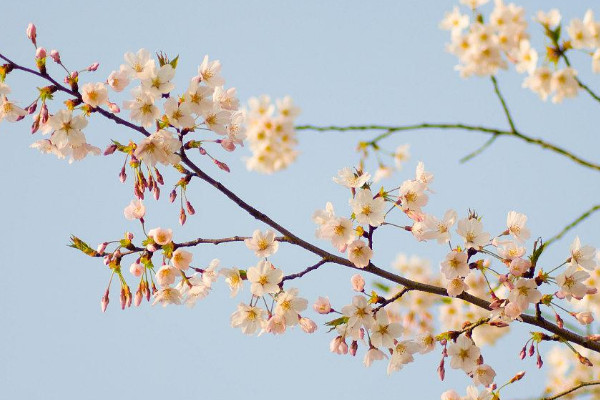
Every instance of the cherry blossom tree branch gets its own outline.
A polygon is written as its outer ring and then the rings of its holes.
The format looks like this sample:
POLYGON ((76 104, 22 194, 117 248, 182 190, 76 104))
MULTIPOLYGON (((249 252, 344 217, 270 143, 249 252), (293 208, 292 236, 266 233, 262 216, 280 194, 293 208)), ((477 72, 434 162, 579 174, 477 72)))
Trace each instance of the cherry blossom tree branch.
POLYGON ((364 144, 372 146, 396 132, 405 131, 429 129, 455 129, 482 133, 499 136, 511 136, 526 142, 554 152, 566 157, 583 166, 595 170, 600 171, 600 165, 583 159, 567 150, 538 138, 531 137, 518 131, 510 131, 480 126, 470 125, 459 123, 423 123, 419 124, 396 126, 374 125, 338 126, 323 126, 307 125, 295 126, 296 130, 310 130, 322 132, 329 131, 347 132, 352 131, 385 131, 364 144))
POLYGON ((596 211, 600 209, 600 203, 592 207, 566 226, 558 233, 545 242, 544 245, 546 247, 556 241, 560 239, 569 231, 586 219, 596 211))
POLYGON ((564 391, 550 397, 546 397, 539 399, 542 400, 555 400, 559 398, 567 395, 577 390, 582 388, 591 386, 600 385, 600 380, 597 381, 583 382, 564 391))
MULTIPOLYGON (((414 281, 379 268, 371 263, 363 269, 358 268, 349 260, 330 253, 302 239, 266 215, 247 203, 222 184, 207 174, 188 158, 184 148, 181 148, 180 154, 182 162, 192 170, 194 175, 212 186, 256 219, 268 225, 283 235, 282 240, 300 247, 323 258, 314 268, 310 267, 310 271, 316 269, 327 262, 331 262, 349 268, 362 270, 401 285, 408 289, 449 297, 445 288, 414 281)), ((426 124, 391 127, 375 125, 369 126, 331 127, 301 126, 296 129, 324 131, 387 130, 370 143, 375 143, 397 131, 433 128, 450 129, 460 129, 502 135, 516 136, 526 141, 562 154, 585 166, 595 169, 600 170, 600 166, 580 159, 565 150, 537 139, 531 138, 516 132, 506 131, 460 124, 426 124)), ((561 328, 539 316, 531 316, 523 314, 519 317, 525 323, 539 327, 555 334, 568 341, 578 344, 593 351, 600 352, 600 344, 568 330, 561 328)), ((59 90, 80 99, 81 95, 76 91, 69 89, 57 82, 47 74, 43 74, 18 65, 1 54, 0 57, 11 65, 13 69, 18 69, 38 76, 49 81, 59 90)), ((98 113, 118 124, 126 126, 146 136, 151 135, 146 129, 129 122, 100 108, 94 108, 98 113)), ((457 298, 490 311, 490 303, 483 299, 467 293, 461 293, 457 298)), ((300 274, 309 273, 308 269, 300 274)))
POLYGON ((283 277, 282 279, 282 283, 286 281, 287 280, 291 280, 299 278, 312 271, 319 268, 319 267, 328 262, 330 262, 326 259, 321 259, 320 261, 313 265, 300 272, 293 274, 288 275, 283 277))

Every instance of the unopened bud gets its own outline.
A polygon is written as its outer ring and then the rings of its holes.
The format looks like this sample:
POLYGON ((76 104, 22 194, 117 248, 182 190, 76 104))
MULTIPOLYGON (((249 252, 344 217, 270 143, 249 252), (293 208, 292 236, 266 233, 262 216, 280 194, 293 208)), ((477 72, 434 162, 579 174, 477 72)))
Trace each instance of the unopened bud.
POLYGON ((134 304, 136 307, 140 306, 141 302, 143 298, 143 295, 141 291, 139 290, 136 292, 134 304))
POLYGON ((105 312, 109 303, 109 290, 108 287, 104 295, 101 300, 101 308, 102 312, 105 312))
POLYGON ((541 369, 543 365, 543 362, 540 354, 538 352, 537 359, 537 364, 536 362, 538 369, 541 369))
POLYGON ((201 155, 205 155, 207 154, 206 150, 202 147, 199 147, 198 149, 201 155))
POLYGON ((160 197, 160 188, 156 185, 155 184, 153 191, 153 193, 155 200, 158 200, 160 197))
POLYGON ((299 320, 299 324, 304 332, 309 333, 313 333, 317 330, 317 326, 315 322, 308 318, 302 317, 299 320))
POLYGON ((591 324, 594 320, 593 314, 590 312, 580 312, 578 313, 573 313, 572 315, 576 318, 579 323, 583 325, 587 325, 591 324))
POLYGON ((534 355, 535 353, 535 348, 533 342, 530 346, 529 351, 529 353, 528 353, 530 357, 534 355))
POLYGON ((349 349, 349 353, 353 356, 355 356, 357 352, 358 346, 357 341, 352 341, 352 342, 349 349))
POLYGON ((26 110, 30 116, 32 114, 36 111, 37 107, 37 100, 36 102, 30 105, 26 110))
POLYGON ((99 66, 99 64, 100 63, 96 62, 94 63, 87 68, 87 72, 88 71, 92 72, 97 70, 99 66))
POLYGON ((37 31, 36 27, 33 23, 29 23, 27 28, 26 31, 27 36, 32 42, 36 47, 37 45, 36 39, 37 37, 37 31))
POLYGON ((558 327, 562 329, 564 326, 564 322, 560 316, 556 312, 555 317, 558 327))
POLYGON ((106 156, 109 155, 113 154, 117 149, 117 145, 113 144, 109 145, 109 147, 108 145, 103 154, 106 156))
POLYGON ((39 114, 38 117, 34 119, 34 121, 32 124, 31 130, 31 134, 33 134, 37 132, 39 128, 40 124, 39 114))
POLYGON ((220 169, 226 171, 226 172, 230 172, 230 170, 228 166, 224 163, 215 159, 214 162, 220 169))
POLYGON ((155 168, 154 170, 156 175, 156 181, 161 185, 165 184, 164 183, 164 180, 162 175, 160 174, 159 170, 155 168))
POLYGON ((60 64, 61 62, 61 60, 59 52, 55 49, 54 49, 50 51, 50 56, 55 62, 60 64))
POLYGON ((359 274, 356 274, 351 277, 351 282, 353 290, 357 292, 362 292, 364 291, 365 281, 363 277, 359 274))
POLYGON ((519 354, 520 359, 523 360, 526 356, 527 352, 526 351, 526 346, 524 346, 521 350, 519 354))
POLYGON ((188 201, 186 201, 186 205, 187 211, 190 215, 194 215, 195 214, 195 210, 191 203, 188 201))
POLYGON ((121 183, 124 183, 126 180, 127 176, 125 171, 125 167, 122 167, 122 168, 119 175, 119 179, 121 183))
POLYGON ((186 221, 187 217, 184 209, 182 207, 180 211, 179 221, 180 225, 184 225, 186 221))
POLYGON ((442 382, 445 378, 445 364, 444 359, 443 357, 437 369, 439 377, 442 382))
POLYGON ((580 362, 581 363, 584 365, 591 367, 593 366, 593 365, 589 359, 585 357, 578 353, 577 355, 580 362))
POLYGON ((110 111, 114 114, 119 113, 120 111, 120 109, 116 103, 108 102, 108 107, 110 111))
POLYGON ((177 195, 175 188, 174 191, 173 189, 171 193, 170 191, 169 200, 172 204, 175 200, 177 195))
POLYGON ((102 254, 103 254, 106 249, 106 248, 108 244, 107 242, 102 242, 104 243, 100 243, 97 247, 97 253, 102 254))
POLYGON ((49 117, 48 109, 45 103, 43 103, 40 112, 40 122, 44 125, 47 121, 49 117))
POLYGON ((509 381, 509 383, 513 383, 520 380, 524 377, 525 373, 525 371, 522 371, 518 373, 509 381))
POLYGON ((37 59, 41 59, 46 58, 47 54, 45 48, 41 47, 36 49, 36 57, 37 59))

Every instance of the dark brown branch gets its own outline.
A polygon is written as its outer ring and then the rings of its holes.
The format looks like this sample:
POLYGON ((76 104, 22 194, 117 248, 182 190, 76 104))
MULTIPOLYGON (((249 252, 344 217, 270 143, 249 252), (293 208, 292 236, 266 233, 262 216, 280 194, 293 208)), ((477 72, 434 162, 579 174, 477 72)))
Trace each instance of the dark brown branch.
POLYGON ((299 278, 312 271, 317 269, 321 266, 329 261, 325 259, 321 259, 320 261, 313 265, 300 272, 294 274, 288 275, 283 277, 282 282, 284 282, 287 280, 291 280, 299 278))

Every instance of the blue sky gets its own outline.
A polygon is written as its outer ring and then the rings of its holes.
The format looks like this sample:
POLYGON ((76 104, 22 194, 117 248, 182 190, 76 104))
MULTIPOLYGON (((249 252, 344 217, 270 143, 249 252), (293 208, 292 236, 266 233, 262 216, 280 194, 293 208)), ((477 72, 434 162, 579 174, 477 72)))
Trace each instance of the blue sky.
MULTIPOLYGON (((119 183, 120 157, 94 157, 72 165, 27 148, 33 141, 27 124, 0 124, 0 179, 4 189, 0 199, 0 241, 3 251, 0 302, 0 397, 21 399, 112 398, 261 398, 281 395, 287 398, 366 398, 374 395, 434 398, 451 386, 462 392, 469 380, 457 371, 449 371, 445 382, 440 383, 435 370, 439 354, 424 357, 388 378, 383 362, 365 370, 360 358, 340 357, 328 352, 330 336, 322 326, 312 337, 295 330, 282 337, 246 337, 229 326, 229 318, 240 299, 230 300, 224 282, 194 309, 141 307, 120 312, 115 297, 104 315, 98 306, 110 273, 99 261, 90 259, 65 246, 71 233, 94 243, 118 238, 128 229, 139 235, 138 226, 122 217, 122 210, 131 200, 131 189, 119 183)), ((97 60, 101 65, 94 80, 102 80, 122 63, 123 52, 144 48, 181 55, 175 82, 183 89, 206 53, 222 62, 227 85, 236 87, 242 100, 265 93, 277 98, 289 93, 303 110, 298 124, 404 124, 426 122, 461 122, 508 128, 489 79, 461 79, 453 69, 456 59, 443 51, 449 35, 436 27, 452 2, 267 1, 173 2, 143 1, 94 3, 22 1, 3 4, 0 13, 0 52, 19 62, 33 66, 33 51, 24 34, 28 22, 36 22, 41 46, 60 49, 63 61, 72 68, 83 68, 97 60)), ((428 211, 439 216, 449 207, 464 215, 469 207, 478 210, 492 233, 502 228, 509 210, 526 213, 534 236, 549 237, 599 200, 598 173, 582 168, 563 157, 510 138, 500 138, 493 147, 465 165, 457 161, 488 139, 481 134, 450 131, 420 131, 394 135, 383 144, 390 149, 410 142, 412 157, 405 170, 385 183, 392 187, 411 177, 419 159, 436 175, 428 211)), ((233 171, 229 176, 200 159, 200 165, 250 203, 312 243, 318 243, 310 216, 328 200, 344 211, 348 194, 330 180, 337 170, 357 163, 356 144, 373 134, 299 132, 300 159, 289 169, 270 177, 247 172, 241 159, 248 150, 223 155, 233 171)), ((511 70, 497 77, 519 130, 567 148, 586 159, 596 160, 600 143, 595 116, 600 105, 584 94, 556 106, 521 88, 522 77, 511 70)), ((182 228, 177 226, 178 211, 164 199, 148 202, 148 226, 175 227, 175 240, 250 234, 263 227, 209 186, 194 181, 188 193, 198 213, 182 228)), ((514 397, 539 394, 541 378, 531 360, 520 362, 517 357, 526 330, 518 329, 496 349, 484 349, 486 360, 500 370, 499 381, 504 381, 523 368, 531 372, 529 383, 514 388, 514 397)), ((318 295, 329 295, 338 308, 351 300, 350 272, 329 265, 296 284, 311 303, 318 295)), ((393 231, 382 234, 374 262, 387 268, 399 252, 427 257, 435 268, 445 252, 434 243, 418 243, 407 235, 393 231)), ((198 247, 193 256, 201 265, 220 257, 224 266, 250 267, 256 258, 240 245, 198 247)), ((134 133, 95 117, 86 131, 89 141, 103 148, 111 140, 139 139, 134 133)), ((274 259, 286 273, 298 271, 315 262, 313 257, 283 244, 274 259)), ((591 2, 527 1, 529 15, 539 8, 560 7, 566 19, 581 17, 591 2)), ((16 72, 7 81, 24 103, 42 83, 16 72)), ((598 215, 576 229, 584 243, 598 244, 598 215)), ((588 59, 575 57, 582 80, 599 89, 598 77, 591 74, 588 59)), ((573 232, 547 252, 550 260, 565 257, 573 232)), ((540 29, 532 27, 534 45, 541 47, 540 29)))

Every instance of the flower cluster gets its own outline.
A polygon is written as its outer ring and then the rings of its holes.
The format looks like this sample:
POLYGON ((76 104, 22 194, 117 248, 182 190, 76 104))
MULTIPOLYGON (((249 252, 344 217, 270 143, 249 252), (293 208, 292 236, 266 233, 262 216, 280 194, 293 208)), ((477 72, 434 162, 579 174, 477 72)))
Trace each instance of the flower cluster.
POLYGON ((282 99, 277 99, 274 106, 269 96, 264 95, 257 98, 251 98, 248 102, 248 108, 246 116, 247 129, 246 133, 250 148, 253 154, 246 162, 247 169, 269 174, 287 168, 296 158, 298 154, 296 148, 297 142, 294 127, 294 121, 301 111, 294 105, 291 98, 287 96, 282 99))

